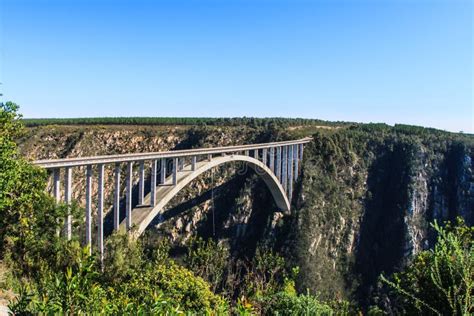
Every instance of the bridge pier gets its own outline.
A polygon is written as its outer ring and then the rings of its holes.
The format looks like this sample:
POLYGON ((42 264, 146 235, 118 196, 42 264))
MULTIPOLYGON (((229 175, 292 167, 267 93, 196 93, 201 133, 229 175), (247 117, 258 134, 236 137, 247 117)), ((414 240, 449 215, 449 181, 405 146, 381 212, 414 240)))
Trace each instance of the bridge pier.
POLYGON ((173 161, 172 179, 172 184, 175 185, 177 184, 177 180, 178 164, 178 158, 174 158, 173 161))
POLYGON ((145 178, 145 170, 144 161, 140 161, 139 168, 139 192, 138 203, 139 205, 143 205, 144 194, 144 190, 145 184, 144 186, 145 178))
POLYGON ((279 181, 281 182, 281 169, 282 165, 281 160, 282 149, 281 147, 277 147, 276 165, 276 175, 279 181))
POLYGON ((157 179, 157 160, 152 160, 151 171, 151 179, 150 186, 151 184, 150 197, 150 206, 153 207, 156 205, 156 199, 157 179))
POLYGON ((270 148, 269 161, 269 167, 274 174, 275 172, 275 167, 274 169, 275 161, 275 148, 273 147, 270 148))
POLYGON ((59 203, 61 198, 60 187, 60 170, 61 169, 57 168, 53 170, 53 195, 56 202, 57 203, 59 203))
POLYGON ((67 213, 65 223, 65 227, 64 229, 67 240, 70 240, 72 235, 72 219, 71 210, 70 206, 72 198, 72 170, 71 166, 66 168, 65 179, 65 203, 67 206, 67 213))
POLYGON ((126 191, 126 229, 128 232, 131 228, 132 224, 132 198, 133 176, 133 162, 128 162, 127 166, 126 191))
POLYGON ((287 152, 287 146, 283 146, 282 163, 282 173, 281 177, 282 179, 282 184, 285 192, 287 192, 287 187, 288 189, 287 182, 288 177, 287 173, 288 169, 287 170, 288 164, 287 157, 288 159, 287 152))
POLYGON ((104 253, 103 227, 103 223, 104 193, 104 165, 99 163, 98 168, 98 210, 97 215, 98 237, 98 246, 100 259, 101 263, 103 261, 104 253))
POLYGON ((298 178, 299 166, 299 146, 297 145, 293 145, 293 149, 294 153, 293 157, 294 159, 294 181, 296 182, 298 178))
POLYGON ((85 219, 86 225, 85 232, 86 236, 85 241, 86 244, 89 248, 89 254, 91 254, 92 250, 92 234, 91 230, 92 226, 92 217, 91 219, 92 213, 92 178, 93 174, 91 165, 88 165, 86 171, 86 198, 85 219))
MULTIPOLYGON (((60 184, 60 170, 59 168, 55 168, 54 170, 53 168, 53 195, 56 203, 59 204, 61 199, 60 184)), ((59 235, 60 237, 61 231, 59 228, 56 233, 58 237, 59 235)))
POLYGON ((195 156, 192 157, 191 170, 194 171, 196 170, 197 157, 195 156))
POLYGON ((291 203, 291 199, 293 190, 293 146, 289 145, 291 146, 288 146, 288 196, 291 203))
POLYGON ((267 167, 267 148, 264 148, 262 151, 262 161, 267 167))
POLYGON ((166 178, 166 174, 167 170, 166 169, 166 165, 167 161, 166 158, 161 158, 160 169, 160 184, 164 185, 166 178))
POLYGON ((118 230, 120 221, 119 216, 120 218, 120 194, 121 194, 120 190, 121 168, 120 163, 116 163, 115 166, 114 174, 115 178, 114 199, 114 214, 113 218, 114 224, 114 230, 118 230))

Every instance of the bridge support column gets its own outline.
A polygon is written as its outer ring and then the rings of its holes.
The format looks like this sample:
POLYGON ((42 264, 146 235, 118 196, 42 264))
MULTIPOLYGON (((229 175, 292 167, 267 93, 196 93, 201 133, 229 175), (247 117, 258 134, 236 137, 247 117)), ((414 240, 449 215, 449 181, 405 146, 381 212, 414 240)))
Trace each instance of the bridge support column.
POLYGON ((65 225, 64 229, 67 240, 70 240, 72 235, 72 219, 70 206, 72 198, 72 168, 70 167, 66 167, 65 180, 65 202, 67 206, 67 213, 65 221, 65 225))
POLYGON ((177 179, 178 163, 178 158, 173 158, 173 170, 172 181, 173 185, 176 185, 177 183, 177 179))
POLYGON ((208 154, 207 158, 209 162, 210 161, 212 160, 212 154, 208 154))
POLYGON ((291 203, 291 199, 293 190, 293 145, 289 145, 291 146, 288 146, 288 188, 288 196, 291 203))
POLYGON ((264 148, 262 151, 262 160, 265 165, 267 165, 267 148, 264 148))
POLYGON ((128 232, 131 228, 132 224, 132 198, 133 176, 133 162, 128 162, 127 166, 126 191, 126 229, 128 232))
POLYGON ((294 154, 293 152, 294 168, 294 181, 297 181, 299 172, 299 145, 294 145, 293 148, 294 154))
POLYGON ((303 158, 303 151, 304 147, 303 144, 298 145, 300 146, 300 151, 299 149, 300 158, 299 156, 300 162, 303 158))
POLYGON ((114 211, 113 215, 114 230, 118 230, 119 229, 120 219, 120 180, 121 176, 120 174, 121 172, 120 163, 116 163, 115 165, 114 176, 115 185, 114 192, 114 211))
POLYGON ((276 175, 280 183, 282 182, 281 179, 281 155, 282 151, 281 147, 277 147, 276 165, 276 175))
POLYGON ((179 165, 178 171, 183 171, 184 167, 184 162, 185 158, 183 157, 179 158, 178 159, 178 167, 179 165))
POLYGON ((156 198, 157 178, 157 160, 153 160, 152 162, 151 169, 151 181, 150 200, 150 206, 153 207, 156 205, 156 198))
MULTIPOLYGON (((57 168, 53 170, 53 195, 56 203, 60 203, 61 198, 60 185, 60 170, 61 169, 57 168)), ((58 237, 59 235, 60 237, 61 231, 59 228, 56 233, 58 237)))
POLYGON ((139 205, 143 205, 144 193, 145 172, 144 161, 140 161, 139 174, 139 192, 138 203, 139 205))
POLYGON ((92 236, 91 232, 92 220, 91 216, 92 210, 92 166, 88 164, 86 171, 86 195, 85 220, 86 224, 85 231, 86 236, 85 237, 85 243, 89 248, 89 254, 93 253, 92 252, 92 236))
POLYGON ((104 165, 99 163, 98 168, 98 211, 97 215, 98 235, 98 239, 97 237, 100 260, 102 263, 104 256, 104 251, 103 228, 103 219, 104 197, 104 165))
POLYGON ((164 184, 166 180, 166 171, 167 173, 166 166, 166 162, 167 162, 166 158, 162 158, 161 160, 160 171, 160 184, 164 184))
POLYGON ((245 150, 244 153, 245 156, 249 156, 249 150, 245 150))
POLYGON ((192 162, 191 167, 192 171, 195 171, 196 169, 197 157, 195 156, 192 157, 192 162))
POLYGON ((53 170, 53 195, 57 204, 58 203, 60 202, 60 169, 58 168, 53 170))
POLYGON ((275 173, 275 167, 274 169, 275 161, 275 157, 274 148, 272 147, 270 148, 269 161, 269 168, 273 171, 271 172, 275 173))
POLYGON ((288 164, 287 160, 288 156, 287 152, 288 150, 287 146, 285 146, 283 147, 282 162, 282 176, 281 174, 283 188, 286 194, 287 192, 287 187, 288 189, 287 183, 288 175, 287 170, 288 172, 288 164))

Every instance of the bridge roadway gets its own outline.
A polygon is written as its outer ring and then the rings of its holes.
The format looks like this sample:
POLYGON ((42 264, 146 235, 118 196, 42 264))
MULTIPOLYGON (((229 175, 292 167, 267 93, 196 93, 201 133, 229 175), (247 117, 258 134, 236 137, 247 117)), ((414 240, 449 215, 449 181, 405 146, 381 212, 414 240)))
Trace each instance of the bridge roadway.
MULTIPOLYGON (((61 169, 64 176, 64 203, 68 205, 72 203, 72 168, 86 166, 86 199, 85 203, 86 237, 86 242, 92 249, 92 195, 93 169, 97 172, 98 191, 97 195, 97 238, 99 255, 102 260, 104 251, 104 236, 103 232, 104 220, 104 165, 115 164, 113 218, 114 230, 127 231, 138 237, 156 216, 163 212, 168 202, 182 190, 185 186, 205 172, 215 167, 232 162, 241 162, 254 169, 264 181, 272 195, 278 208, 282 211, 289 211, 290 207, 294 181, 298 178, 300 162, 303 158, 303 146, 312 140, 310 137, 297 140, 245 145, 145 153, 45 160, 34 161, 34 164, 53 171, 53 194, 57 202, 61 202, 61 169), (121 196, 121 167, 124 163, 126 165, 125 218, 121 223, 119 221, 121 196), (132 190, 134 186, 133 163, 138 163, 138 205, 132 205, 132 190), (145 162, 151 163, 150 174, 150 192, 145 195, 145 162)), ((64 236, 70 240, 72 234, 72 218, 70 214, 65 217, 64 236)))
POLYGON ((310 136, 302 139, 289 141, 276 142, 231 146, 204 148, 181 150, 146 153, 138 153, 100 156, 77 158, 71 158, 44 160, 38 160, 33 163, 46 169, 73 167, 91 165, 119 163, 132 162, 165 158, 177 158, 197 156, 221 154, 226 154, 245 151, 269 149, 278 147, 282 147, 292 145, 296 145, 309 143, 312 139, 310 136))

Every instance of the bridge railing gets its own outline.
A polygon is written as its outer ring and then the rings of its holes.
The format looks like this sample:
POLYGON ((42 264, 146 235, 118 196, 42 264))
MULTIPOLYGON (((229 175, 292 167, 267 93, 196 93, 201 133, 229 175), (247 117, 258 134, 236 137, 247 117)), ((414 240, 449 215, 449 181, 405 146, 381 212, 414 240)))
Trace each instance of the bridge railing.
MULTIPOLYGON (((121 182, 122 166, 126 166, 125 179, 125 219, 126 229, 130 231, 132 224, 132 192, 134 184, 133 175, 133 165, 138 162, 138 204, 143 205, 145 196, 146 174, 146 164, 151 164, 149 173, 150 195, 149 207, 153 207, 157 204, 156 191, 159 186, 177 184, 178 173, 183 171, 184 164, 186 160, 192 171, 196 170, 199 160, 211 160, 213 156, 235 154, 250 156, 262 162, 275 174, 290 199, 293 191, 293 183, 297 180, 301 161, 303 157, 303 146, 312 140, 310 137, 296 140, 244 145, 144 153, 125 154, 77 158, 71 158, 33 161, 35 164, 48 170, 52 171, 52 193, 57 202, 61 202, 61 174, 64 173, 64 202, 69 206, 72 202, 73 168, 85 169, 85 243, 91 246, 92 240, 92 202, 93 170, 97 170, 97 240, 100 254, 103 255, 104 242, 103 237, 104 215, 104 188, 105 180, 104 171, 106 165, 112 165, 114 169, 113 224, 114 230, 118 230, 120 225, 121 182)), ((72 218, 70 214, 65 218, 64 234, 69 240, 72 235, 72 218)))

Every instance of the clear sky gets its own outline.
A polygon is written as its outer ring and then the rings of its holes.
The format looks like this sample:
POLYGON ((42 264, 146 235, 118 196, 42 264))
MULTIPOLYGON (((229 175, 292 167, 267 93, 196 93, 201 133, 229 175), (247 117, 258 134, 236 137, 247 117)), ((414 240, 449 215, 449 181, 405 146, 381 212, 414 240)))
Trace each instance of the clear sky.
POLYGON ((285 0, 128 0, 0 0, 1 48, 0 80, 4 99, 19 103, 24 117, 147 116, 259 116, 301 117, 349 121, 403 123, 435 127, 455 131, 474 132, 473 91, 473 0, 330 0, 322 1, 285 0))

